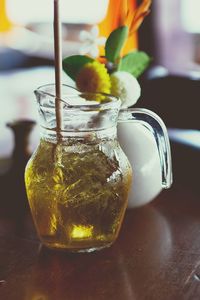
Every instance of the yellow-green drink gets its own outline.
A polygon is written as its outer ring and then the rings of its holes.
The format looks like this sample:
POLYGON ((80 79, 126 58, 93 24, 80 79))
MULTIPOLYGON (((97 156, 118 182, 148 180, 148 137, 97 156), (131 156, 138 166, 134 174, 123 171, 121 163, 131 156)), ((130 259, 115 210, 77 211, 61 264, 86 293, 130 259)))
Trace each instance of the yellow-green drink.
POLYGON ((36 152, 29 162, 26 169, 25 177, 27 193, 34 221, 40 238, 43 244, 52 248, 58 248, 69 249, 73 251, 90 251, 110 245, 117 237, 122 221, 127 204, 128 192, 131 181, 131 170, 128 162, 120 147, 116 141, 106 141, 99 143, 89 144, 78 142, 71 145, 63 143, 56 146, 56 145, 43 139, 40 144, 36 152))

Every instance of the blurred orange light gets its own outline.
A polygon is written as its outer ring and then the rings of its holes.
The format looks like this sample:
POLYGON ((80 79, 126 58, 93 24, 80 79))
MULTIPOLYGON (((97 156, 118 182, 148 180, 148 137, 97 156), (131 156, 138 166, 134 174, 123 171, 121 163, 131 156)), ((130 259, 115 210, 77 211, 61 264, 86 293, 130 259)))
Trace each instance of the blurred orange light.
MULTIPOLYGON (((121 2, 124 0, 110 0, 109 3, 107 14, 104 20, 99 24, 100 36, 103 36, 108 37, 111 32, 119 26, 120 17, 121 13, 121 2)), ((125 54, 135 49, 137 49, 138 46, 137 33, 134 33, 128 40, 125 46, 123 53, 125 54)), ((136 6, 136 0, 129 0, 130 4, 133 10, 136 6)), ((101 55, 104 55, 103 50, 103 48, 101 48, 101 55)))

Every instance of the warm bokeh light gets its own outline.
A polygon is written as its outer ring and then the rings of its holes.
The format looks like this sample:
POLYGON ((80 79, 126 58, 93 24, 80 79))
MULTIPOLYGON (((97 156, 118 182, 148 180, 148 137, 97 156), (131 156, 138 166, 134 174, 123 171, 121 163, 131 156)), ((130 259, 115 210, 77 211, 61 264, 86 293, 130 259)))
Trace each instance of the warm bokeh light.
POLYGON ((200 31, 200 18, 199 14, 200 10, 200 1, 198 0, 182 0, 181 5, 181 19, 183 27, 186 31, 194 33, 199 33, 200 31))
POLYGON ((9 31, 12 27, 12 23, 9 19, 7 15, 6 4, 6 0, 0 0, 0 32, 5 32, 9 31))
MULTIPOLYGON (((81 23, 94 24, 100 22, 104 18, 108 4, 108 0, 72 0, 64 0, 60 1, 61 11, 63 22, 70 23, 81 23)), ((25 24, 35 22, 52 22, 53 0, 17 0, 18 1, 11 0, 7 0, 8 14, 11 20, 20 24, 25 24)))

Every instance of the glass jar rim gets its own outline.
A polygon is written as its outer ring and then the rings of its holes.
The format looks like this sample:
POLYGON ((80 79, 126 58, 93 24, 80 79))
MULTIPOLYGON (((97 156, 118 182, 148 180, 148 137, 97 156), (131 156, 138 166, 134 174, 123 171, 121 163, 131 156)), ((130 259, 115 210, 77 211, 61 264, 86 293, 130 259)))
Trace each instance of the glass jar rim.
MULTIPOLYGON (((106 109, 120 108, 121 104, 121 102, 120 98, 111 94, 99 92, 82 92, 77 89, 74 87, 66 84, 62 84, 61 89, 64 87, 71 89, 74 93, 69 94, 65 95, 65 98, 68 97, 72 98, 78 97, 76 96, 81 97, 85 99, 84 96, 85 94, 85 97, 92 96, 92 95, 98 97, 98 96, 102 96, 107 98, 111 100, 110 101, 104 102, 93 101, 86 99, 88 103, 80 104, 69 104, 66 99, 61 98, 58 100, 60 101, 64 104, 70 109, 78 109, 82 108, 91 110, 92 108, 99 109, 103 110, 106 109)), ((46 95, 55 99, 56 95, 53 93, 46 91, 45 92, 45 88, 55 87, 55 83, 49 83, 51 84, 47 84, 39 86, 34 92, 37 94, 37 93, 41 94, 46 95)))

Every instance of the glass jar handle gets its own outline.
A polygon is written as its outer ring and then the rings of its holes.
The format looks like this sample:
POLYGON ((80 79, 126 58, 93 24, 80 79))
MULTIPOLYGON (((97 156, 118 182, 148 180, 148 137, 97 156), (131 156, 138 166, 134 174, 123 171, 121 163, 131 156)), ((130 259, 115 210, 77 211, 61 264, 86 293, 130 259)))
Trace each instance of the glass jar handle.
POLYGON ((170 187, 172 183, 172 172, 171 153, 169 139, 166 127, 163 121, 158 115, 151 111, 146 109, 140 108, 134 109, 136 108, 129 108, 127 109, 122 109, 120 110, 118 122, 134 122, 139 123, 146 127, 153 135, 155 139, 158 150, 160 160, 162 176, 162 187, 166 189, 170 187))

